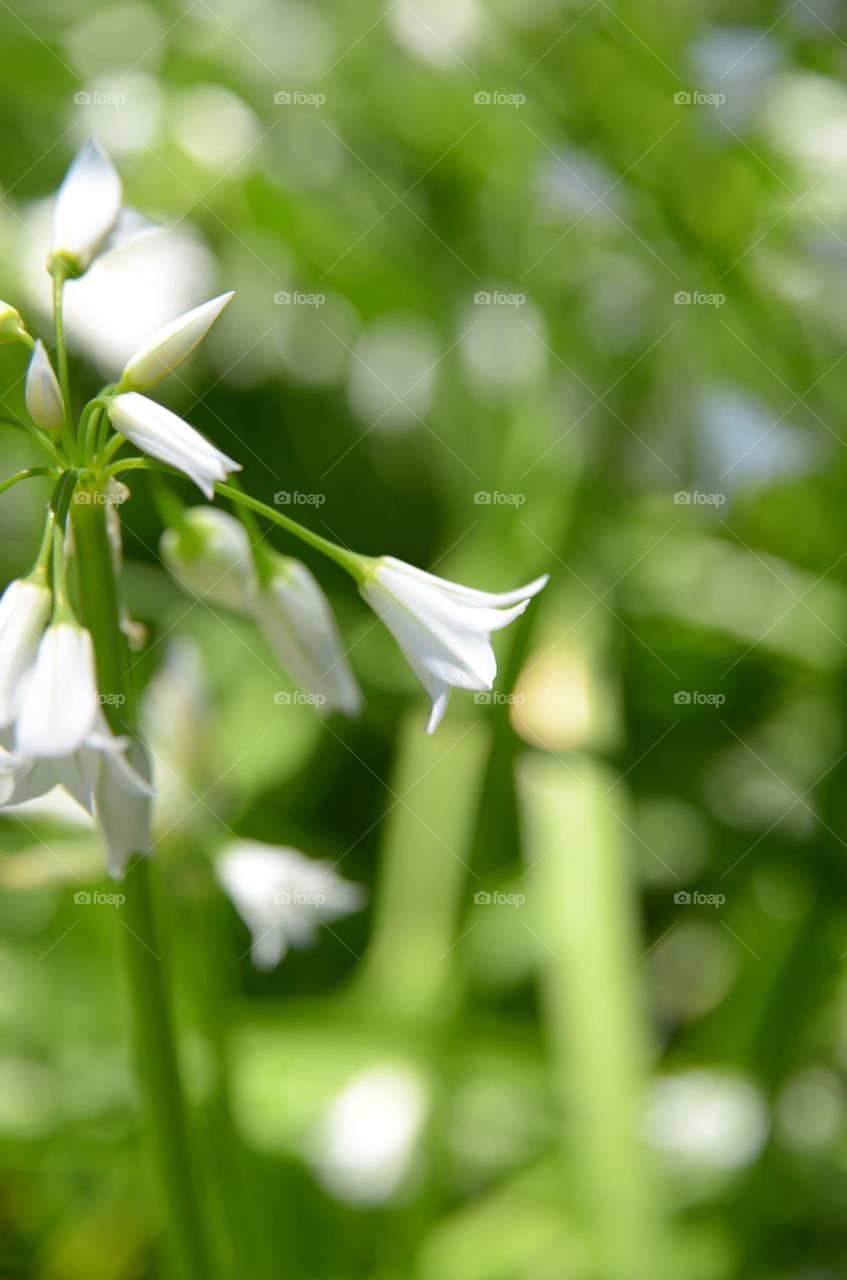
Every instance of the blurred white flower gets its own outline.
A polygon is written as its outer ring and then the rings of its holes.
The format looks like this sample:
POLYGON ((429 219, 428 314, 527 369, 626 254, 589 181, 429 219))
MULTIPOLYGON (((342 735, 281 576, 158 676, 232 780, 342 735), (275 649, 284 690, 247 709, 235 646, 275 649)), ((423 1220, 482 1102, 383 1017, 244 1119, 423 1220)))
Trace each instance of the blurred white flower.
POLYGON ((213 498, 215 481, 225 481, 229 472, 241 470, 241 466, 211 444, 198 432, 174 413, 137 392, 128 392, 115 397, 110 403, 108 412, 115 430, 125 436, 143 451, 183 472, 197 485, 209 500, 213 498))
POLYGON ((48 268, 55 262, 63 262, 72 276, 79 276, 86 271, 97 254, 103 250, 116 227, 121 212, 122 190, 120 179, 108 156, 93 140, 89 140, 75 157, 57 194, 54 210, 52 248, 48 268))
POLYGON ((548 574, 511 592, 489 593, 467 588, 423 571, 390 556, 382 556, 371 565, 360 592, 393 635, 433 703, 427 731, 432 734, 445 714, 450 686, 471 690, 491 690, 496 673, 496 661, 490 642, 490 632, 503 628, 525 611, 530 599, 546 585, 548 574))
POLYGON ((61 427, 65 416, 65 407, 59 383, 42 342, 38 339, 33 350, 27 371, 25 387, 25 401, 28 412, 37 426, 51 430, 61 427))
POLYGON ((198 506, 185 509, 179 528, 165 529, 160 540, 160 552, 169 570, 186 592, 241 612, 249 612, 253 605, 257 588, 255 571, 246 530, 240 521, 225 511, 213 507, 198 506))
POLYGON ((16 714, 21 691, 22 678, 35 659, 39 641, 50 614, 52 599, 50 589, 34 582, 14 580, 6 589, 0 599, 0 729, 10 725, 16 714))
POLYGON ((333 1100, 318 1127, 312 1142, 312 1159, 321 1179, 332 1194, 353 1203, 375 1204, 386 1200, 408 1177, 428 1108, 428 1092, 419 1074, 407 1066, 386 1063, 370 1067, 353 1077, 333 1100))
POLYGON ((312 860, 293 848, 273 846, 253 841, 236 841, 226 846, 217 864, 217 877, 252 934, 251 958, 256 968, 270 969, 276 966, 291 947, 302 949, 311 946, 320 924, 342 917, 360 908, 364 901, 364 889, 337 876, 328 862, 312 860))
POLYGON ((120 756, 99 770, 94 785, 93 795, 98 828, 106 845, 108 873, 116 879, 121 877, 130 857, 145 855, 152 847, 150 767, 146 752, 139 740, 132 740, 127 744, 126 757, 120 756), (120 766, 121 759, 128 767, 129 773, 120 766), (138 783, 146 783, 144 789, 138 783))
POLYGON ((119 386, 121 390, 143 391, 152 387, 181 365, 197 347, 234 294, 231 290, 201 305, 172 321, 141 346, 125 365, 119 386))
POLYGON ((340 635, 327 598, 310 570, 298 560, 274 555, 276 571, 268 586, 257 597, 255 615, 262 631, 282 666, 291 672, 300 685, 319 700, 318 707, 325 712, 337 710, 353 716, 361 709, 362 695, 345 655, 340 635))
POLYGON ((715 1170, 725 1170, 743 1167, 755 1159, 765 1142, 769 1128, 766 1108, 760 1092, 745 1080, 725 1072, 695 1070, 656 1080, 646 1120, 647 1138, 676 1166, 715 1170))

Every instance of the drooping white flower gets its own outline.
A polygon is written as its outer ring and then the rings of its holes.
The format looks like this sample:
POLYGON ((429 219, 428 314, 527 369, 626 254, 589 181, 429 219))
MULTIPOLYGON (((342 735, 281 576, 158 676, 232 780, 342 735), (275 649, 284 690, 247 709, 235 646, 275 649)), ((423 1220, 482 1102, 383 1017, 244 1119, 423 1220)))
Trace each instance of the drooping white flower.
POLYGON ((25 390, 25 399, 28 412, 35 423, 40 427, 52 430, 61 427, 65 416, 65 408, 61 390, 47 353, 40 339, 37 339, 30 360, 26 377, 25 390))
POLYGON ((52 247, 48 267, 58 262, 63 264, 71 276, 79 276, 87 270, 93 260, 105 247, 118 223, 121 212, 122 190, 120 179, 109 158, 96 142, 89 140, 75 157, 58 191, 54 210, 52 247))
POLYGON ((159 543, 162 559, 182 587, 190 593, 240 612, 250 612, 256 593, 256 576, 247 533, 240 521, 226 512, 214 507, 197 506, 185 510, 179 527, 165 530, 159 543))
POLYGON ((354 716, 361 707, 362 695, 345 656, 339 632, 327 598, 310 570, 298 560, 274 555, 276 573, 257 598, 255 615, 262 631, 282 666, 290 671, 301 686, 314 696, 320 709, 327 712, 338 710, 354 716))
POLYGON ((116 396, 110 403, 109 412, 113 427, 145 452, 183 472, 197 485, 209 500, 213 497, 215 482, 225 480, 229 472, 241 470, 241 466, 211 444, 198 432, 176 414, 137 392, 127 392, 116 396))
POLYGON ((213 299, 182 315, 161 329, 139 348, 126 364, 119 385, 121 390, 145 391, 151 388, 182 364, 203 339, 223 309, 234 295, 232 291, 213 299))
POLYGON ((121 753, 114 757, 103 755, 93 791, 97 824, 106 845, 108 873, 116 880, 122 876, 129 858, 146 854, 152 846, 151 827, 151 810, 150 767, 147 755, 140 741, 133 739, 127 744, 125 757, 121 753), (142 790, 140 783, 146 784, 142 790))
POLYGON ((427 729, 432 734, 445 714, 450 686, 470 690, 491 690, 497 669, 495 656, 490 641, 490 632, 503 628, 525 611, 530 599, 546 585, 548 574, 509 593, 488 593, 468 588, 423 571, 393 557, 384 555, 370 565, 360 592, 389 629, 433 703, 427 729))
POLYGON ((92 637, 87 630, 73 623, 59 621, 48 626, 41 638, 35 660, 23 681, 15 724, 15 750, 25 758, 55 758, 69 755, 80 749, 94 729, 100 707, 97 688, 92 637))
POLYGON ((0 729, 11 724, 16 714, 21 691, 22 679, 35 659, 39 641, 51 611, 52 595, 47 587, 31 581, 15 580, 6 589, 0 599, 0 729))
POLYGON ((99 705, 92 725, 80 747, 61 755, 28 755, 16 748, 11 751, 0 749, 0 808, 12 807, 40 797, 59 785, 91 814, 96 809, 106 844, 111 875, 119 875, 128 853, 149 851, 150 841, 146 836, 146 817, 151 789, 147 778, 127 757, 130 739, 113 735, 99 705))
POLYGON ((312 945, 319 925, 344 916, 360 908, 364 901, 364 889, 337 876, 328 862, 312 860, 295 849, 273 846, 253 841, 236 841, 225 847, 217 866, 217 877, 252 934, 251 959, 257 968, 270 969, 280 962, 290 946, 299 949, 312 945))

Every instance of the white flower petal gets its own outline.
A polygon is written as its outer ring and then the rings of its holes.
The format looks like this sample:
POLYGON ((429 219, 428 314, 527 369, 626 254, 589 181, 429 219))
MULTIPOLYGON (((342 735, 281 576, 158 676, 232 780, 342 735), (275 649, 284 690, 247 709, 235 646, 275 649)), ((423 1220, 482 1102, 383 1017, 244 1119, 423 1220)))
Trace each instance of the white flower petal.
POLYGON ((252 934, 251 957, 257 968, 272 968, 284 956, 290 945, 300 948, 309 947, 322 920, 334 920, 360 908, 364 900, 363 888, 337 876, 328 862, 311 860, 295 849, 268 845, 253 841, 238 841, 227 845, 217 863, 217 877, 252 934))
POLYGON ((335 620, 325 595, 309 569, 297 560, 279 557, 280 570, 256 602, 256 618, 270 646, 276 654, 281 665, 290 671, 301 686, 322 701, 317 706, 325 712, 338 710, 352 716, 360 710, 362 699, 361 692, 349 666, 335 620))
POLYGON ((130 392, 117 395, 110 405, 109 412, 113 427, 145 452, 175 467, 194 481, 209 500, 213 497, 215 482, 225 480, 229 472, 241 470, 241 466, 216 448, 192 427, 174 413, 137 392, 130 392))
POLYGON ((202 340, 223 309, 233 296, 233 292, 228 292, 205 303, 172 321, 139 348, 126 364, 121 380, 121 386, 140 391, 151 388, 182 364, 202 340))
POLYGON ((16 580, 9 585, 0 600, 0 726, 10 725, 16 714, 20 695, 22 678, 35 659, 39 640, 49 617, 52 599, 49 589, 38 584, 16 580))
POLYGON ((40 642, 35 662, 25 679, 15 726, 15 744, 17 752, 28 757, 57 757, 69 755, 81 747, 93 726, 99 709, 95 674, 93 645, 89 631, 69 623, 58 623, 48 627, 40 642))
POLYGON ((170 572, 188 593, 240 612, 252 610, 257 588, 255 569, 246 530, 239 520, 217 507, 196 506, 183 511, 183 527, 165 530, 160 541, 160 552, 170 572))
POLYGON ((82 274, 105 245, 119 218, 122 196, 120 179, 109 158, 96 142, 89 140, 74 159, 58 192, 54 211, 52 253, 57 257, 64 259, 76 274, 82 274))
POLYGON ((496 673, 496 661, 489 634, 509 624, 526 609, 531 595, 542 589, 548 578, 540 578, 517 591, 495 594, 476 591, 426 573, 392 557, 382 557, 371 569, 361 588, 362 594, 393 635, 433 703, 427 731, 431 734, 444 716, 450 686, 472 690, 491 689, 496 673))
POLYGON ((61 427, 65 416, 64 403, 59 383, 42 342, 39 338, 35 344, 28 367, 25 386, 25 400, 28 412, 37 426, 51 430, 61 427))
POLYGON ((119 749, 107 748, 103 753, 94 795, 98 825, 106 844, 109 875, 117 879, 123 875, 128 858, 147 854, 152 844, 150 828, 151 806, 150 768, 146 753, 140 742, 114 739, 114 743, 124 743, 119 749))

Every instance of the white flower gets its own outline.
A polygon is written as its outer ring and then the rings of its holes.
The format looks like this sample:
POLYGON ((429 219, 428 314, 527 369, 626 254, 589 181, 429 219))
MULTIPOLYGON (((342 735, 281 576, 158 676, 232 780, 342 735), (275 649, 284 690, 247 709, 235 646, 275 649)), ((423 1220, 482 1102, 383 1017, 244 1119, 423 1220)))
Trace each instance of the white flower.
POLYGON ((225 306, 234 295, 228 292, 205 303, 172 321, 139 348, 126 364, 119 385, 122 390, 144 391, 152 387, 182 364, 202 340, 225 306))
POLYGON ((26 377, 25 390, 25 400, 28 412, 37 426, 48 429, 55 429, 62 426, 65 415, 64 403, 59 383, 42 342, 39 338, 35 344, 30 360, 26 377))
POLYGON ((59 785, 90 813, 95 809, 106 844, 110 874, 120 876, 128 853, 148 853, 150 841, 147 831, 147 816, 151 789, 146 777, 126 758, 131 744, 127 737, 114 737, 98 705, 93 724, 80 747, 63 755, 29 756, 18 750, 10 752, 0 748, 0 808, 15 806, 42 796, 59 785))
POLYGON ((52 599, 50 589, 34 582, 17 580, 9 584, 0 600, 0 728, 8 726, 15 717, 21 690, 22 678, 34 661, 39 641, 50 614, 52 599))
POLYGON ((131 740, 113 735, 102 711, 96 685, 93 645, 89 631, 70 622, 58 622, 47 627, 41 639, 35 660, 21 679, 12 750, 5 750, 10 734, 3 734, 4 745, 0 755, 0 806, 16 805, 45 794, 58 784, 90 812, 96 806, 107 847, 111 874, 120 874, 129 852, 146 853, 150 843, 147 827, 150 788, 144 763, 139 754, 138 769, 126 756, 131 740))
POLYGON ((532 597, 545 586, 548 574, 509 593, 488 593, 468 588, 425 572, 390 556, 383 556, 371 564, 360 592, 392 633, 433 703, 427 729, 432 734, 444 716, 450 686, 471 690, 491 690, 496 673, 496 661, 490 642, 490 633, 506 626, 524 611, 532 597))
POLYGON ((319 707, 326 712, 338 709, 349 715, 355 715, 361 707, 362 696, 345 656, 337 626, 328 602, 318 583, 308 568, 296 559, 274 556, 277 571, 257 600, 255 614, 262 631, 282 666, 290 671, 301 686, 320 700, 319 707))
POLYGON ((117 879, 122 876, 129 858, 146 854, 151 847, 151 790, 149 785, 150 767, 145 750, 137 738, 126 743, 126 757, 121 753, 101 754, 101 765, 94 786, 94 800, 98 827, 106 844, 108 872, 117 879))
POLYGON ((198 506, 185 509, 179 528, 165 529, 160 542, 161 555, 170 571, 187 592, 242 612, 250 612, 256 591, 256 577, 248 538, 244 527, 239 520, 218 508, 198 506))
POLYGON ((206 497, 212 500, 215 482, 225 480, 229 472, 241 470, 241 466, 207 441, 203 436, 174 413, 137 392, 129 392, 116 396, 110 404, 109 413, 113 427, 144 451, 181 471, 197 484, 206 497))
POLYGON ((105 248, 121 214, 122 189, 120 179, 109 158, 96 142, 89 140, 75 157, 58 192, 54 212, 52 250, 48 268, 56 261, 63 263, 74 277, 83 274, 97 255, 105 248))
POLYGON ((252 841, 237 841, 225 847, 217 867, 218 879, 252 934, 251 957, 256 968, 269 969, 278 964, 290 946, 300 949, 311 946, 320 923, 339 918, 356 910, 364 903, 363 888, 337 876, 328 862, 311 860, 295 849, 268 845, 252 841))
POLYGON ((23 681, 15 726, 15 748, 23 757, 62 757, 73 753, 82 746, 93 731, 100 709, 96 681, 92 637, 86 629, 69 622, 58 622, 49 626, 41 637, 35 661, 23 681))

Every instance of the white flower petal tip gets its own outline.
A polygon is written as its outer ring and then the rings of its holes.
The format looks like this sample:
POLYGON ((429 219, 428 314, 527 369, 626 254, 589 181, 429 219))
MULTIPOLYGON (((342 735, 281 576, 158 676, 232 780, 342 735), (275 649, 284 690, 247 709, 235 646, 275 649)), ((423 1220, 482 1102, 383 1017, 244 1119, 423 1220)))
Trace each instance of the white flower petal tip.
POLYGON ((172 575, 188 593, 240 612, 248 612, 252 609, 257 587, 256 577, 249 540, 242 522, 216 507, 197 506, 184 510, 181 527, 164 530, 160 543, 161 555, 172 575))
POLYGON ((362 595, 391 632, 433 703, 426 731, 431 735, 443 719, 451 686, 475 691, 491 689, 496 673, 496 661, 490 639, 491 633, 506 626, 526 610, 531 598, 544 588, 550 575, 545 575, 522 587, 506 593, 489 593, 475 590, 425 572, 388 555, 373 562, 361 588, 362 595))
POLYGON ((109 157, 95 141, 89 140, 75 157, 58 191, 54 210, 52 247, 48 265, 50 271, 59 263, 68 275, 74 277, 83 274, 106 245, 118 221, 121 212, 122 190, 120 179, 109 157))
POLYGON ((279 556, 277 560, 278 571, 257 600, 255 613, 258 624, 281 666, 290 672, 311 697, 320 713, 327 714, 338 711, 352 717, 360 711, 363 701, 362 695, 345 655, 340 634, 328 600, 310 570, 298 560, 279 556))
POLYGON ((125 366, 120 383, 120 390, 144 391, 151 388, 180 366, 197 347, 235 293, 230 291, 199 306, 169 323, 138 349, 125 366))
POLYGON ((252 934, 251 959, 257 969, 270 969, 276 966, 291 947, 302 949, 312 945, 320 924, 341 918, 361 908, 367 898, 363 887, 338 877, 328 862, 311 860, 296 849, 268 845, 253 841, 237 841, 226 846, 217 864, 217 878, 252 934))
POLYGON ((35 660, 23 683, 15 726, 15 748, 21 756, 35 758, 53 758, 71 755, 82 747, 94 727, 100 709, 96 684, 93 643, 89 632, 74 624, 60 622, 47 627, 40 641, 35 660))
POLYGON ((241 465, 216 448, 202 435, 176 414, 137 392, 133 391, 117 395, 110 404, 109 413, 114 429, 125 436, 141 450, 181 471, 196 484, 209 500, 213 499, 215 483, 224 481, 230 472, 241 470, 241 465))
POLYGON ((27 409, 33 421, 37 426, 50 430, 54 430, 62 426, 65 416, 65 408, 61 390, 47 353, 40 339, 38 339, 33 350, 27 371, 25 387, 25 400, 27 409))
POLYGON ((24 678, 35 659, 39 641, 50 614, 53 598, 49 589, 36 583, 17 580, 8 585, 0 600, 0 729, 9 726, 16 716, 24 678))

